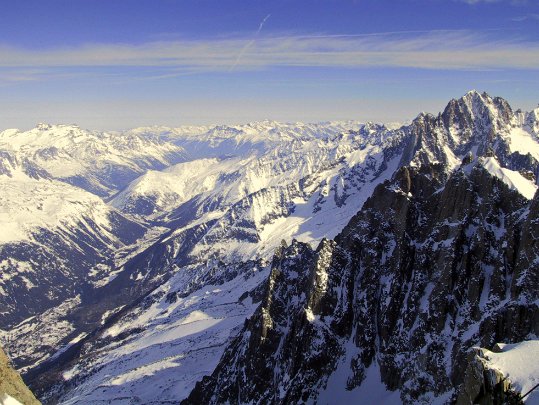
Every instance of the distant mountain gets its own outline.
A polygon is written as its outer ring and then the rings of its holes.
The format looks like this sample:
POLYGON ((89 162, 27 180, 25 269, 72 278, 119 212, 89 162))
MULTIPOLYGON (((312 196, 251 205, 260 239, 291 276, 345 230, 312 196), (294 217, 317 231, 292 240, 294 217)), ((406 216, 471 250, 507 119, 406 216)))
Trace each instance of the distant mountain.
MULTIPOLYGON (((117 276, 125 257, 134 253, 165 229, 149 228, 143 223, 128 217, 106 204, 101 197, 111 194, 148 169, 162 168, 185 158, 181 148, 153 137, 143 137, 130 134, 90 132, 71 125, 55 125, 39 124, 35 129, 28 131, 8 130, 0 133, 0 222, 2 229, 0 240, 0 334, 20 370, 35 366, 51 356, 64 344, 99 325, 102 315, 112 304, 95 293, 117 276), (91 308, 82 314, 74 314, 82 305, 91 308)), ((116 304, 130 302, 139 296, 135 293, 122 298, 115 297, 108 299, 116 304)))
POLYGON ((0 173, 9 176, 13 165, 21 167, 23 171, 35 177, 56 179, 77 186, 101 197, 109 196, 149 169, 161 169, 184 159, 184 152, 180 147, 161 140, 155 136, 142 136, 132 133, 87 131, 75 125, 60 125, 38 124, 38 126, 30 131, 6 130, 0 133, 0 173))
POLYGON ((267 120, 240 125, 190 126, 177 128, 159 127, 148 127, 136 128, 126 133, 144 137, 156 137, 182 147, 191 159, 206 158, 220 158, 228 156, 249 155, 255 153, 260 154, 268 152, 274 147, 283 143, 297 142, 335 136, 359 128, 362 124, 357 121, 333 121, 317 123, 283 123, 267 120))
POLYGON ((371 188, 392 172, 384 170, 392 157, 383 155, 384 147, 394 141, 389 130, 383 126, 361 125, 359 133, 349 132, 333 135, 341 126, 330 126, 325 134, 321 126, 276 126, 271 130, 265 125, 248 125, 251 134, 242 128, 231 131, 229 127, 210 130, 196 142, 211 144, 203 158, 181 163, 159 172, 149 172, 137 179, 110 201, 111 205, 128 214, 154 221, 175 230, 166 243, 181 243, 184 262, 216 256, 229 260, 268 257, 283 238, 302 237, 307 241, 318 240, 330 233, 334 235, 359 208, 368 194, 364 188, 371 188), (234 140, 224 151, 219 139, 234 140), (334 217, 331 224, 324 220, 330 211, 334 217), (249 143, 249 147, 244 150, 236 146, 249 143))

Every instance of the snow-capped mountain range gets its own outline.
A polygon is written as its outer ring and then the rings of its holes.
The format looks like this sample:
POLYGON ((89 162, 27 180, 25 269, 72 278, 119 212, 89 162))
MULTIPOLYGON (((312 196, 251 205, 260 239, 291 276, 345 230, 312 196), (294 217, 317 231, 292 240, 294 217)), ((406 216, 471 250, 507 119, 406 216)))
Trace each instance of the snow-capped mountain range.
POLYGON ((27 132, 8 130, 0 133, 0 218, 3 228, 0 246, 0 342, 44 403, 167 403, 185 400, 190 403, 307 402, 327 403, 330 398, 354 399, 370 394, 397 403, 457 401, 485 382, 457 376, 454 370, 469 367, 468 350, 476 344, 490 350, 496 342, 516 344, 525 339, 538 339, 539 275, 535 242, 539 164, 539 109, 526 113, 512 110, 507 101, 473 91, 453 101, 438 116, 422 113, 406 125, 363 124, 355 121, 312 124, 286 124, 268 121, 235 126, 167 128, 151 127, 112 133, 89 132, 74 126, 41 125, 27 132), (489 325, 520 311, 520 323, 494 333, 489 325))

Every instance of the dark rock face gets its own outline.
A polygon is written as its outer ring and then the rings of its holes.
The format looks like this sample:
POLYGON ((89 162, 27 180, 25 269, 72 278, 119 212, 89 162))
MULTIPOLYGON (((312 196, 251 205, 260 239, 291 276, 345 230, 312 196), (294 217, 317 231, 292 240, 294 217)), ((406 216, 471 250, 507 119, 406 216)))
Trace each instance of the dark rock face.
POLYGON ((480 156, 494 156, 500 161, 506 158, 516 167, 538 173, 535 159, 513 159, 499 134, 506 129, 514 114, 505 101, 471 92, 466 99, 452 101, 441 116, 420 115, 405 132, 409 135, 399 148, 403 151, 402 166, 391 180, 377 187, 372 196, 335 241, 323 241, 315 251, 305 244, 294 242, 276 253, 264 301, 236 339, 230 344, 214 373, 200 381, 184 403, 293 403, 316 402, 320 392, 327 387, 329 378, 344 361, 347 375, 345 386, 331 388, 350 391, 360 386, 370 366, 377 365, 382 383, 390 390, 400 390, 402 403, 431 403, 435 401, 454 401, 463 385, 469 350, 474 346, 491 347, 497 342, 519 342, 539 333, 539 265, 538 226, 539 194, 530 202, 468 157, 460 168, 452 172, 447 169, 452 155, 464 156, 473 149, 480 156), (454 144, 452 128, 458 128, 460 143, 454 144))

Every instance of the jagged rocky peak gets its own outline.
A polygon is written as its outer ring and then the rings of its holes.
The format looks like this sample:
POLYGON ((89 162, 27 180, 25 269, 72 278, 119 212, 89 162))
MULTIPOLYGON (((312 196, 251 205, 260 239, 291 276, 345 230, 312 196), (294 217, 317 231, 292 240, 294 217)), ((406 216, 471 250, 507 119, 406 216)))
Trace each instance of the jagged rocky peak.
POLYGON ((479 136, 504 130, 511 125, 514 115, 509 103, 501 97, 491 97, 486 92, 480 93, 474 90, 469 92, 461 98, 451 100, 442 115, 447 128, 452 129, 455 134, 468 137, 473 136, 479 136), (466 129, 471 130, 471 133, 467 133, 466 129))
POLYGON ((518 118, 507 101, 499 96, 493 98, 486 93, 480 93, 476 91, 471 91, 458 100, 451 100, 441 115, 446 130, 450 139, 454 144, 458 153, 465 149, 476 147, 476 154, 480 156, 485 154, 494 147, 497 139, 509 136, 511 131, 518 123, 518 118))
POLYGON ((443 112, 437 116, 422 113, 415 118, 410 125, 399 129, 406 135, 404 148, 400 166, 418 166, 434 164, 441 164, 448 174, 460 165, 463 159, 472 160, 483 157, 494 157, 500 166, 520 173, 531 178, 536 178, 539 173, 539 149, 537 145, 537 134, 534 129, 537 124, 533 117, 534 112, 525 114, 513 112, 507 101, 499 97, 492 98, 488 94, 471 91, 461 98, 451 100, 443 112))
POLYGON ((450 101, 442 114, 443 121, 447 129, 455 136, 463 137, 466 140, 480 139, 486 137, 493 137, 494 133, 505 132, 514 124, 515 116, 509 103, 504 99, 500 97, 492 97, 485 92, 481 93, 474 90, 469 92, 460 99, 454 99, 450 101))
POLYGON ((371 122, 369 122, 371 121, 367 122, 362 126, 360 130, 361 132, 366 134, 370 134, 381 131, 387 129, 384 124, 371 122))
POLYGON ((36 125, 36 129, 41 130, 39 131, 43 131, 50 130, 52 127, 52 125, 47 123, 39 123, 36 125))
POLYGON ((525 119, 525 123, 532 132, 537 136, 539 136, 539 107, 538 107, 526 114, 525 119))

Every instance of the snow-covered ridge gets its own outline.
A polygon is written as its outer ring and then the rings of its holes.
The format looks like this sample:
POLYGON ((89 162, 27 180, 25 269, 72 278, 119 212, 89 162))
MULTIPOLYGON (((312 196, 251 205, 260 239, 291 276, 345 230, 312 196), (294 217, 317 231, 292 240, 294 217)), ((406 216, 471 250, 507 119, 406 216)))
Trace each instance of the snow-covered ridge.
MULTIPOLYGON (((49 176, 84 188, 89 191, 104 196, 114 193, 128 182, 149 169, 165 167, 180 160, 184 153, 180 147, 161 140, 155 136, 142 136, 131 133, 88 131, 73 125, 56 125, 40 124, 30 131, 6 130, 0 133, 0 151, 14 158, 23 168, 29 164, 49 176)), ((9 175, 11 171, 4 173, 9 175)))
POLYGON ((110 266, 103 266, 101 262, 111 262, 116 251, 137 249, 132 245, 138 238, 142 239, 146 230, 144 226, 128 218, 95 195, 80 188, 55 179, 33 178, 20 171, 0 175, 0 309, 1 330, 39 312, 43 311, 74 295, 92 278, 97 279, 106 277, 110 266), (101 271, 90 272, 94 266, 101 271))
POLYGON ((157 136, 161 139, 171 142, 184 148, 190 159, 250 154, 254 152, 265 153, 274 146, 284 143, 290 143, 296 141, 326 138, 353 130, 357 130, 363 125, 358 121, 336 121, 317 123, 284 123, 268 120, 237 125, 224 125, 193 127, 189 126, 176 128, 160 127, 146 127, 136 128, 126 132, 143 136, 157 136))
POLYGON ((270 138, 274 140, 286 138, 300 138, 308 136, 317 136, 334 135, 340 133, 358 129, 362 124, 360 121, 351 120, 345 121, 331 121, 315 123, 305 123, 301 122, 291 123, 287 123, 270 120, 263 120, 243 124, 231 125, 182 126, 178 127, 155 126, 134 128, 125 132, 145 136, 157 136, 164 139, 171 140, 189 139, 204 140, 223 138, 234 138, 239 135, 244 136, 251 136, 251 140, 256 139, 265 139, 270 138))
POLYGON ((512 189, 517 191, 526 198, 530 200, 534 197, 538 187, 533 181, 525 177, 517 171, 515 171, 501 167, 498 161, 493 157, 490 157, 479 160, 486 170, 494 176, 501 180, 512 189))
POLYGON ((0 234, 0 243, 35 240, 33 235, 43 229, 50 230, 76 228, 86 219, 99 226, 99 237, 104 237, 103 233, 110 235, 111 226, 109 216, 111 209, 98 197, 86 191, 68 184, 53 180, 39 180, 18 176, 18 178, 9 178, 0 180, 0 226, 3 230, 0 234))
POLYGON ((357 147, 353 135, 345 139, 336 137, 343 132, 348 132, 353 128, 359 129, 362 125, 356 122, 309 124, 286 124, 269 121, 265 121, 235 126, 218 126, 210 128, 140 128, 132 131, 146 136, 155 130, 158 136, 180 145, 186 150, 188 162, 178 164, 161 171, 151 171, 134 181, 111 201, 112 205, 127 212, 138 212, 155 218, 165 215, 189 199, 195 197, 206 200, 206 205, 212 205, 212 199, 220 208, 229 207, 248 195, 263 189, 296 181, 336 161, 357 147))
POLYGON ((128 211, 137 211, 136 205, 139 199, 150 199, 148 208, 144 210, 144 214, 164 213, 198 195, 205 192, 213 191, 227 181, 226 175, 237 170, 239 166, 245 163, 240 158, 234 158, 221 160, 214 158, 200 159, 175 165, 161 171, 149 171, 134 181, 110 201, 111 206, 128 211))

